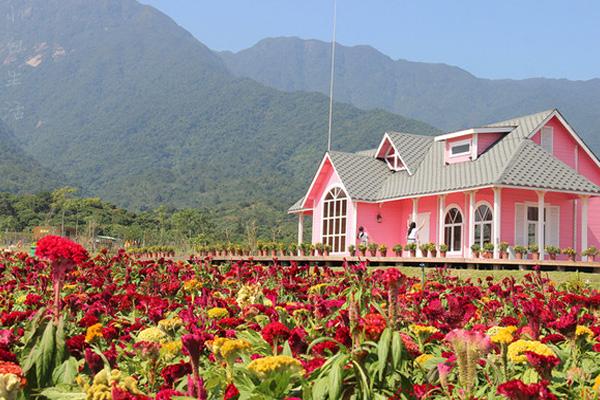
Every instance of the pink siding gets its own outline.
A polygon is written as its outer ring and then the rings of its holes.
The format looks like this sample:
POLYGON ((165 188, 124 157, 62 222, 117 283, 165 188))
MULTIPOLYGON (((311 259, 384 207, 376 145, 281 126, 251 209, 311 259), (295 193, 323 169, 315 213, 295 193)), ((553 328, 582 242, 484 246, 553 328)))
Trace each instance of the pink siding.
POLYGON ((445 162, 449 164, 463 162, 471 160, 471 155, 469 154, 464 155, 460 156, 456 156, 452 157, 450 153, 451 146, 457 142, 465 141, 469 139, 472 147, 472 139, 473 135, 465 135, 455 138, 449 139, 445 141, 445 162))
POLYGON ((412 212, 412 202, 409 200, 404 200, 378 204, 357 202, 357 226, 363 226, 368 233, 370 241, 380 244, 386 244, 390 252, 393 246, 397 244, 405 244, 406 240, 406 223, 412 212), (382 218, 380 223, 377 222, 377 215, 380 214, 382 218))
POLYGON ((491 133, 481 134, 481 133, 477 135, 477 154, 480 155, 494 144, 506 134, 498 133, 491 133))

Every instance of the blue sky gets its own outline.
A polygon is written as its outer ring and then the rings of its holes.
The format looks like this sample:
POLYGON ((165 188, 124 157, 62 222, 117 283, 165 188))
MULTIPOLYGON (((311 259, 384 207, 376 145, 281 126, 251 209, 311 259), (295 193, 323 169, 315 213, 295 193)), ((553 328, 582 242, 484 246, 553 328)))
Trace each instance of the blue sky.
MULTIPOLYGON (((478 76, 488 78, 515 78, 544 77, 578 79, 600 78, 600 0, 505 0, 499 1, 475 0, 338 0, 338 28, 337 41, 345 45, 368 44, 395 59, 402 58, 415 61, 440 62, 459 66, 478 76)), ((140 0, 160 9, 212 49, 237 51, 251 46, 264 37, 291 36, 331 41, 332 0, 140 0)))

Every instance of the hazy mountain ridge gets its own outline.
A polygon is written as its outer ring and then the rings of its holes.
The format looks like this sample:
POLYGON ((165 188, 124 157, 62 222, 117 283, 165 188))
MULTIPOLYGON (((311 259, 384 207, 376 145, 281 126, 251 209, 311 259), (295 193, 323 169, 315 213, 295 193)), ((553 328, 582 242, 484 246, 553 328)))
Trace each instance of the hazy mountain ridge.
MULTIPOLYGON (((84 195, 97 195, 125 206, 142 209, 162 203, 178 206, 246 207, 259 201, 281 211, 302 194, 325 148, 327 124, 327 97, 316 93, 284 93, 244 78, 237 78, 227 70, 221 58, 160 12, 131 0, 0 0, 0 15, 13 14, 15 22, 0 25, 0 76, 13 81, 0 95, 0 104, 20 105, 18 117, 15 107, 5 109, 2 116, 13 129, 21 145, 41 163, 65 175, 64 183, 80 187, 84 195)), ((345 104, 336 104, 334 145, 336 149, 356 150, 376 145, 385 129, 433 133, 437 131, 423 123, 379 110, 364 111, 345 104)))
MULTIPOLYGON (((427 122, 443 130, 451 130, 483 124, 554 107, 559 108, 570 122, 593 148, 600 155, 600 79, 581 81, 558 79, 535 78, 522 80, 494 80, 478 78, 464 70, 454 66, 399 60, 394 60, 369 46, 356 46, 350 47, 338 45, 336 49, 336 79, 335 96, 336 100, 350 103, 364 109, 380 108, 427 122)), ((288 91, 303 90, 327 94, 329 89, 330 53, 330 44, 316 40, 304 40, 292 37, 264 39, 251 48, 236 53, 226 52, 219 53, 229 69, 238 76, 248 77, 275 88, 288 91)))

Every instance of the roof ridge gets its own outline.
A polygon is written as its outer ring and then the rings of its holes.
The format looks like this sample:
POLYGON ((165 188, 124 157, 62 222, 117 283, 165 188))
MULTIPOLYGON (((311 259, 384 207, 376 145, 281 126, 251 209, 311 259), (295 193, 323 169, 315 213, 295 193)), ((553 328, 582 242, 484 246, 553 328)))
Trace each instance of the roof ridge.
POLYGON ((390 134, 394 134, 410 136, 418 138, 420 138, 428 140, 433 140, 435 136, 433 135, 428 135, 413 133, 406 132, 392 131, 387 131, 384 133, 390 134))

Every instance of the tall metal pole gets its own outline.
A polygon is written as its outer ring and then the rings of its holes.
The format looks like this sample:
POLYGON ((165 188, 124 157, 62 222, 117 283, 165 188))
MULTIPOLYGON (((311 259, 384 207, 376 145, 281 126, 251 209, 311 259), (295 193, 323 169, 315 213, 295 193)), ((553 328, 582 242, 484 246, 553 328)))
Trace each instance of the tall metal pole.
POLYGON ((336 0, 333 0, 333 28, 331 56, 330 86, 329 97, 329 115, 328 136, 328 140, 327 151, 330 152, 331 150, 332 134, 333 104, 334 84, 335 60, 336 34, 337 7, 336 0))

